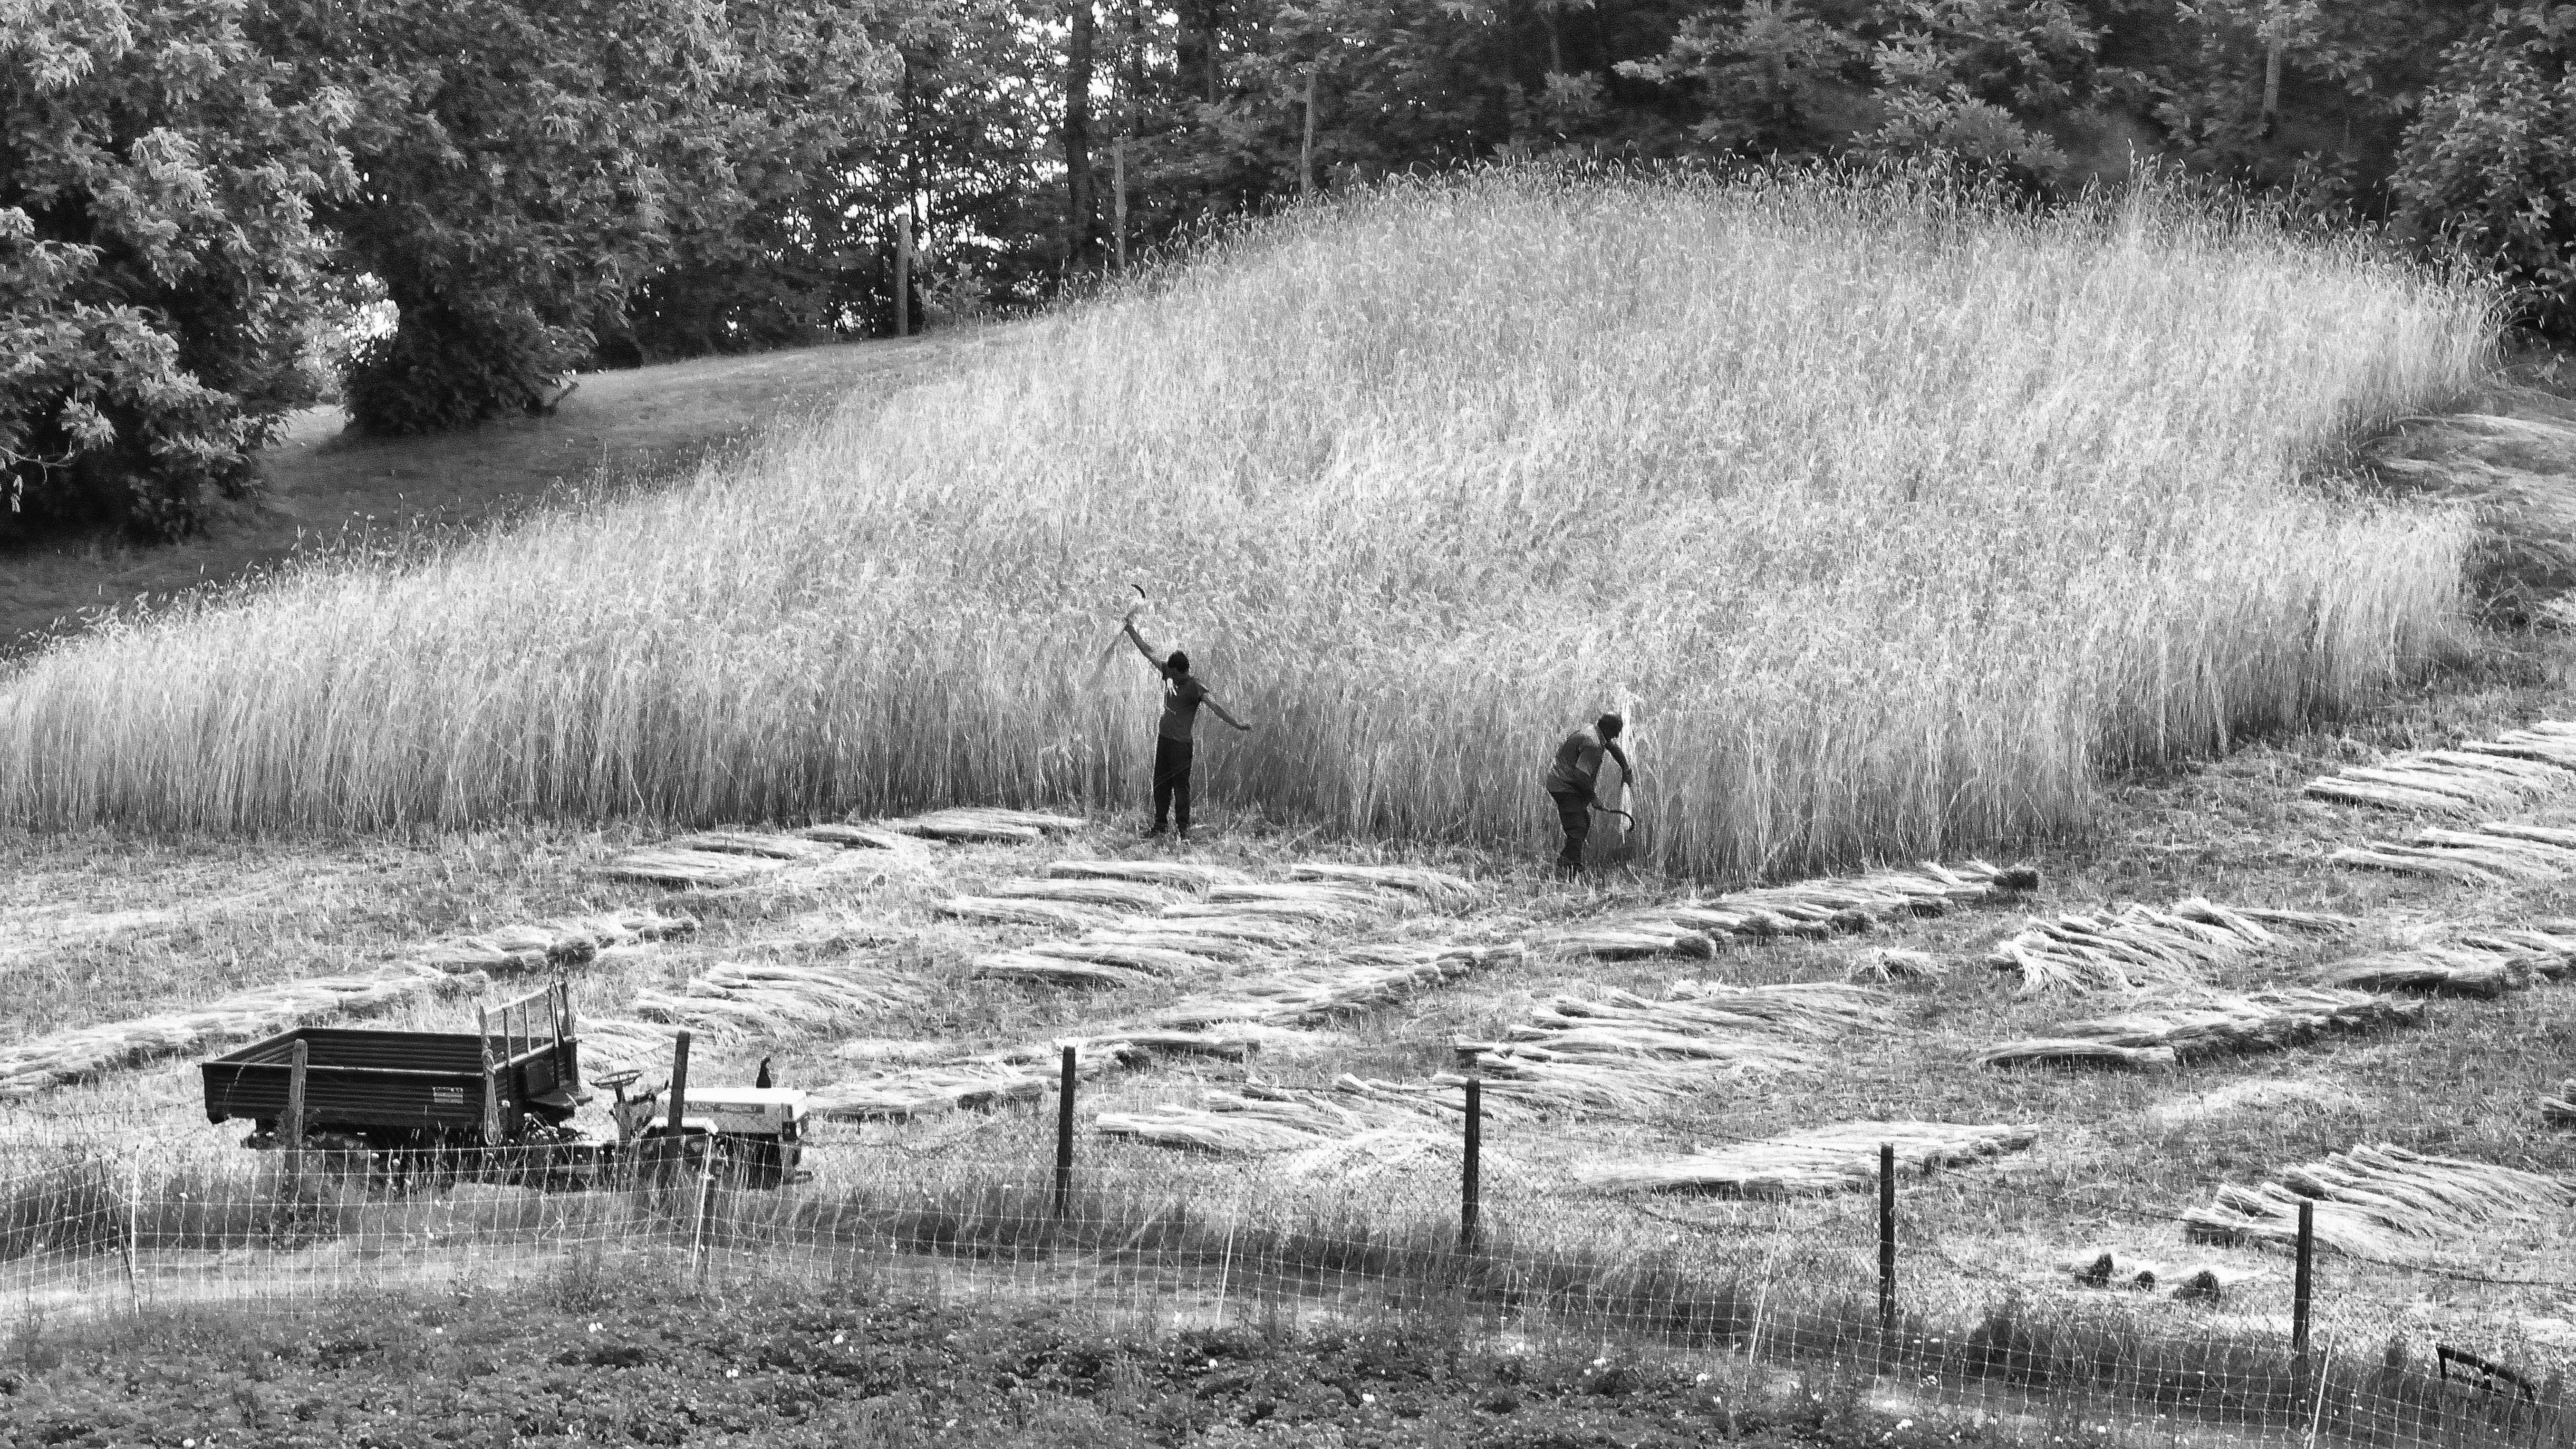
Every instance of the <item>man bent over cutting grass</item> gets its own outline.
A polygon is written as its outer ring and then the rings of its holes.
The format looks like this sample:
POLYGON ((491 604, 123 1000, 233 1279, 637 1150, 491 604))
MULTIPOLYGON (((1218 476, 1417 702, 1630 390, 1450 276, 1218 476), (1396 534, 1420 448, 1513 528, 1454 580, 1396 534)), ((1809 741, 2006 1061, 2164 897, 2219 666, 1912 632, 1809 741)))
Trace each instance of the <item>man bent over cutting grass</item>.
POLYGON ((1604 754, 1617 761, 1623 773, 1622 781, 1633 779, 1633 765, 1616 742, 1625 727, 1620 715, 1606 712, 1592 726, 1572 732, 1557 748, 1543 786, 1558 810, 1566 840, 1556 864, 1559 875, 1579 875, 1592 811, 1597 802, 1597 780, 1604 754))
POLYGON ((1141 637, 1134 623, 1137 610, 1128 611, 1123 630, 1164 681, 1163 704, 1153 766, 1154 822, 1146 834, 1153 837, 1165 832, 1167 814, 1176 820, 1176 838, 1186 839, 1190 824, 1190 795, 1197 712, 1202 703, 1240 732, 1253 727, 1231 715, 1191 672, 1187 653, 1175 649, 1166 657, 1141 637))

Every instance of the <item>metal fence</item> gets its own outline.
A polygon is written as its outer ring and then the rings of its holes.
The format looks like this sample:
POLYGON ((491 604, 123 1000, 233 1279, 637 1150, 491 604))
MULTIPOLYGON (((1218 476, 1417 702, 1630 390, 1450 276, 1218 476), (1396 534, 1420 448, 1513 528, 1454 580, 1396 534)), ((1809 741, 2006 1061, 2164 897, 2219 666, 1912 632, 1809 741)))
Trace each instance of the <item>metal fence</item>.
MULTIPOLYGON (((0 1180, 0 1314, 26 1325, 201 1302, 285 1308, 300 1300, 617 1265, 711 1286, 777 1273, 862 1279, 897 1297, 1093 1305, 1178 1327, 1253 1322, 1291 1329, 1357 1320, 1428 1318, 1495 1340, 1575 1338, 1857 1379, 1883 1409, 1920 1415, 1972 1411, 2010 1421, 2202 1439, 2381 1445, 2564 1444, 2575 1426, 2555 1377, 2499 1358, 2401 1342, 2373 1309, 2303 1290, 2284 1329, 2261 1313, 2220 1319, 2140 1294, 2044 1295, 1947 1252, 1937 1233, 1911 1224, 1896 1178, 1785 1237, 1719 1233, 1652 1207, 1576 1214, 1554 1185, 1443 1157, 1426 1171, 1290 1184, 1256 1160, 1236 1167, 1157 1153, 1072 1163, 1067 1140, 1045 1131, 1016 1151, 936 1156, 865 1141, 806 1143, 801 1178, 766 1187, 761 1168, 662 1147, 602 1158, 543 1147, 402 1154, 246 1152, 225 1160, 158 1161, 57 1147, 61 1160, 0 1180)), ((2048 1211, 2048 1195, 1952 1172, 1905 1189, 2020 1194, 2023 1211, 2048 1211)))

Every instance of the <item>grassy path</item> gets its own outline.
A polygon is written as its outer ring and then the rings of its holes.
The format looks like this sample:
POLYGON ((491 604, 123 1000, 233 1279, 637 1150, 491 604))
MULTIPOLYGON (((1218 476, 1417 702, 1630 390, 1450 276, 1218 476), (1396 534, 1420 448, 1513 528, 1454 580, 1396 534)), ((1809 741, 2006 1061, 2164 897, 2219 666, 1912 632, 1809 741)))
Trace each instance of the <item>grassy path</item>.
POLYGON ((554 416, 503 419, 464 433, 384 440, 347 433, 336 405, 297 414, 280 444, 263 461, 265 488, 256 498, 219 504, 206 534, 171 546, 135 547, 112 540, 88 540, 0 553, 0 659, 29 652, 48 638, 77 631, 93 612, 144 598, 157 602, 287 561, 314 547, 414 530, 470 530, 504 520, 569 486, 633 487, 678 478, 704 457, 741 444, 768 427, 827 410, 854 392, 880 392, 922 381, 988 345, 997 334, 983 331, 823 346, 586 374, 554 416))

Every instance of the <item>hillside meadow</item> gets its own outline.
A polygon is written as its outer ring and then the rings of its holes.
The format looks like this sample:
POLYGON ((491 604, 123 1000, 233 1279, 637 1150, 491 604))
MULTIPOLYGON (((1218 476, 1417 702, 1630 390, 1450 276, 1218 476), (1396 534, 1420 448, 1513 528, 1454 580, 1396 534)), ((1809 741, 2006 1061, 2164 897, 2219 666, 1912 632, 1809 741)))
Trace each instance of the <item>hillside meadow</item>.
POLYGON ((1355 834, 1520 844, 1553 825, 1536 781, 1554 739, 1605 707, 1636 722, 1648 863, 1702 875, 1784 872, 1862 857, 1949 854, 2082 824, 2104 770, 2213 752, 2247 734, 2347 709, 2439 653, 2457 625, 2465 518, 2365 498, 2329 468, 2358 432, 2447 400, 2481 376, 2493 347, 2486 294, 2335 243, 2144 190, 2041 216, 1904 178, 1626 179, 1508 170, 1394 185, 1262 223, 1100 300, 1051 316, 953 378, 873 397, 662 494, 573 507, 420 560, 312 570, 60 645, 0 680, 0 821, 243 830, 629 816, 691 822, 905 809, 953 801, 1125 803, 1145 790, 1153 679, 1114 634, 1131 584, 1150 592, 1149 637, 1182 648, 1256 735, 1208 729, 1202 796, 1355 834))

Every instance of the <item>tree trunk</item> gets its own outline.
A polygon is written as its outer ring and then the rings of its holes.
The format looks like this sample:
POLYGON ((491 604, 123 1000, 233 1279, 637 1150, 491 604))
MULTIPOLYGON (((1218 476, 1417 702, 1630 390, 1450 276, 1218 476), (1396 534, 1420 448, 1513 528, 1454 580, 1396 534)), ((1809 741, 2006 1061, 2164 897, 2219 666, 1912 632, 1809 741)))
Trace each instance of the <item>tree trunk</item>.
POLYGON ((1315 131, 1317 67, 1310 66, 1306 74, 1304 97, 1304 124, 1300 155, 1298 185, 1301 199, 1311 194, 1313 187, 1312 155, 1315 131))
POLYGON ((1069 270, 1079 271, 1091 260, 1096 213, 1091 162, 1091 92, 1094 76, 1095 14, 1093 0, 1072 0, 1063 130, 1068 180, 1067 263, 1069 270))
MULTIPOLYGON (((1211 16, 1212 0, 1179 0, 1176 7, 1178 22, 1174 38, 1175 76, 1185 93, 1208 90, 1213 74, 1214 37, 1211 16)), ((1212 101, 1214 95, 1203 93, 1199 99, 1212 101)))
POLYGON ((1114 270, 1123 273, 1127 266, 1127 235, 1128 227, 1127 182, 1125 160, 1125 136, 1122 131, 1113 141, 1113 234, 1112 253, 1114 270))
POLYGON ((2259 133, 2262 138, 2270 138, 2275 126, 2282 67, 2283 45, 2281 40, 2275 36, 2267 45, 2259 133))

